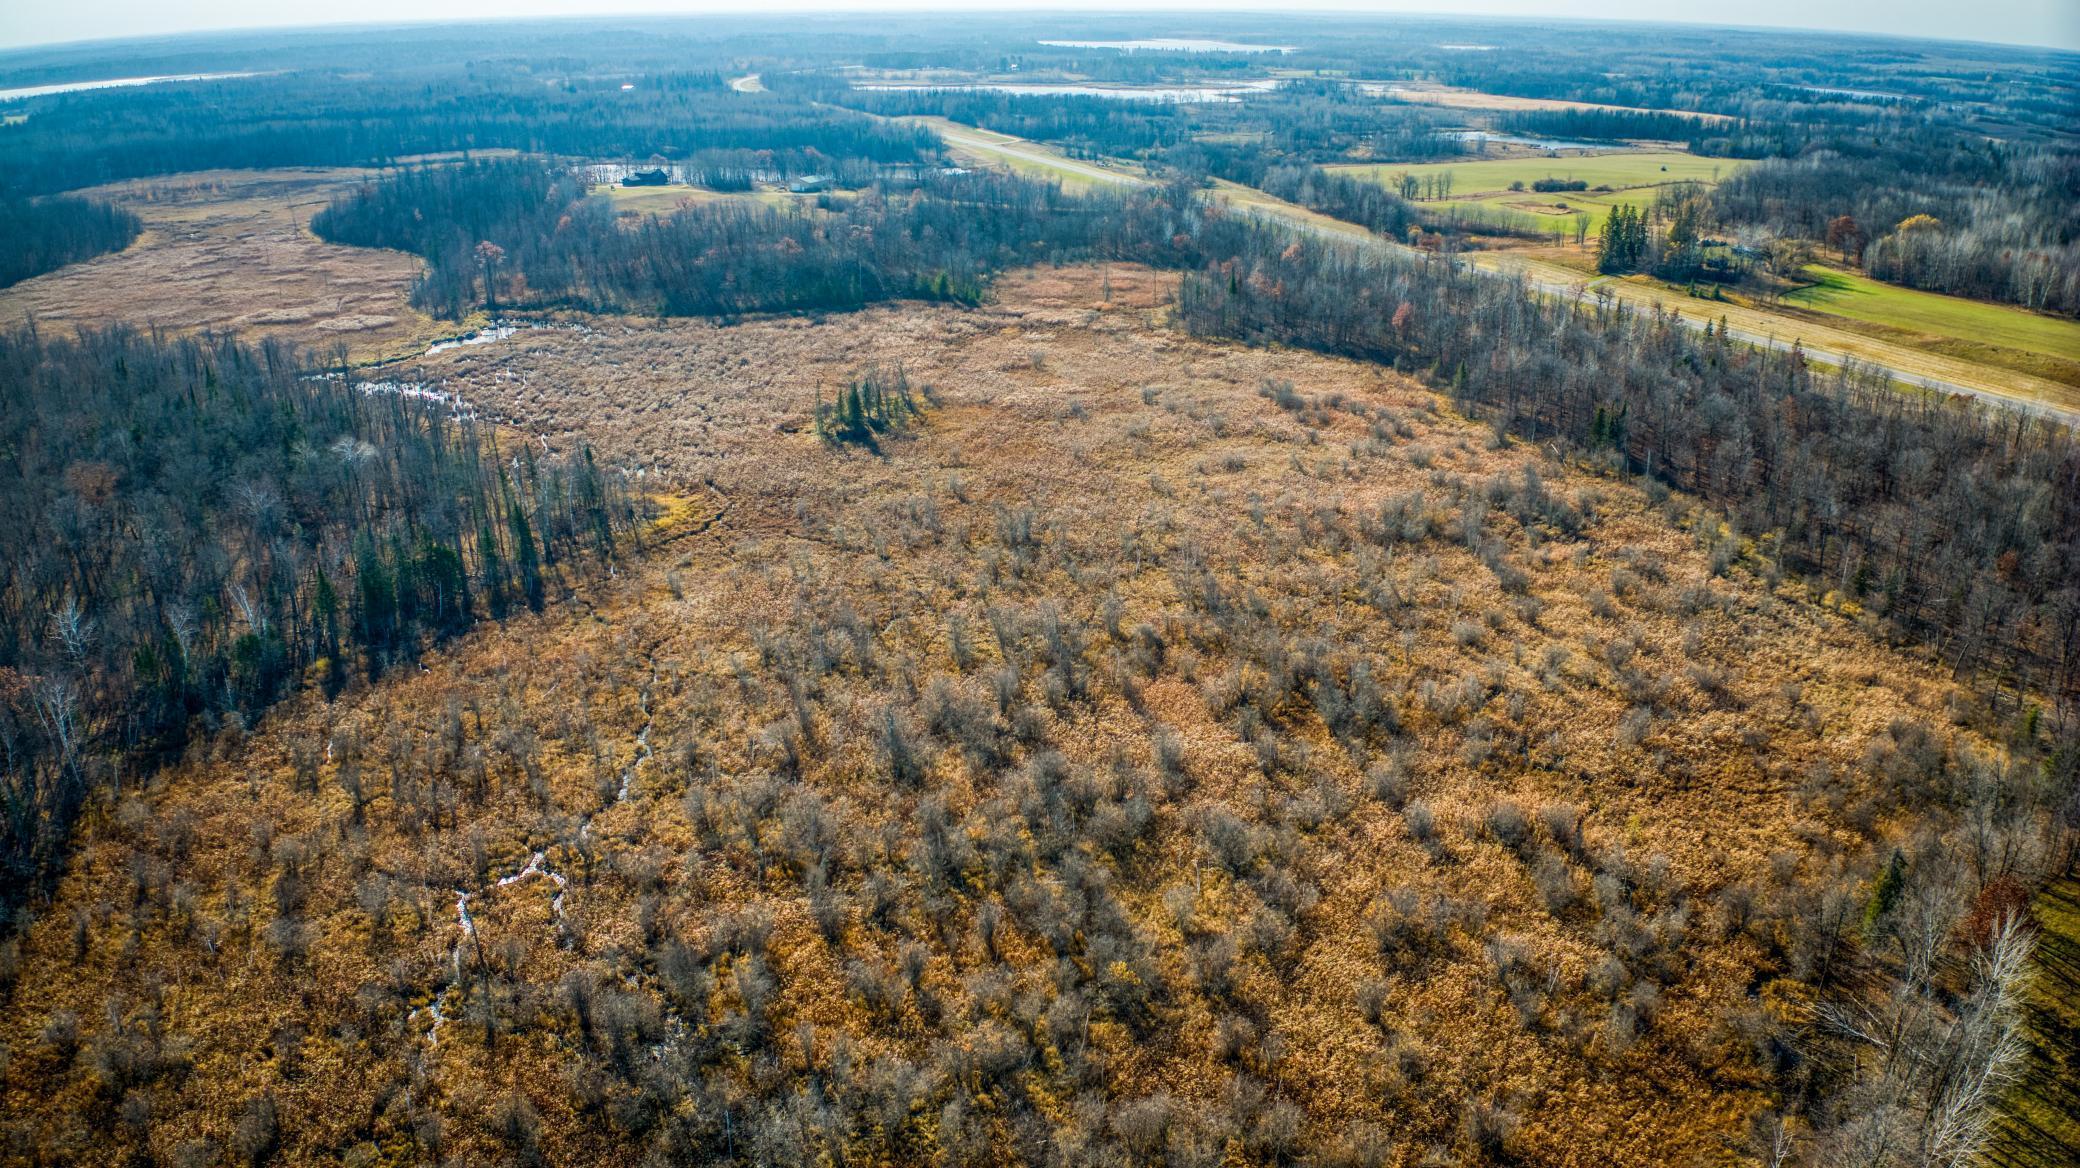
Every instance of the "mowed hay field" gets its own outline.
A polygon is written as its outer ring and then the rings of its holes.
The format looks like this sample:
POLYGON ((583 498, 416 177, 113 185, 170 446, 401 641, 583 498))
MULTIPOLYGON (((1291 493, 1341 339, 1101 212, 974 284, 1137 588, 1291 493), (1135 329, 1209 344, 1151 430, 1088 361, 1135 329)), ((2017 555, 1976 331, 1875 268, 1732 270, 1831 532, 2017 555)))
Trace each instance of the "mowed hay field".
POLYGON ((1815 283, 1771 299, 1734 291, 1723 300, 1702 301, 1689 295, 1686 288, 1642 274, 1614 278, 1596 272, 1596 240, 1593 234, 1584 247, 1511 247, 1476 259, 1500 267, 1520 263, 1552 281, 1578 281, 1588 286, 1655 301, 1680 312, 1729 317, 1732 323, 1764 335, 1790 335, 1847 347, 1898 368, 1954 378, 1964 373, 1978 383, 2071 410, 2080 381, 2080 322, 2010 306, 1920 291, 1878 281, 1844 269, 1816 264, 1805 267, 1802 277, 1815 283), (1919 367, 1920 353, 1955 360, 1940 367, 1919 367), (1883 347, 1865 352, 1855 348, 1867 342, 1883 347))
POLYGON ((93 326, 119 321, 180 331, 229 330, 251 338, 275 338, 320 351, 345 345, 355 361, 396 356, 423 349, 429 341, 454 330, 410 306, 407 295, 422 261, 404 253, 332 245, 311 235, 307 222, 331 200, 379 172, 347 168, 286 168, 261 171, 212 171, 114 184, 79 192, 126 208, 141 216, 145 231, 128 249, 59 269, 0 290, 0 322, 12 325, 32 317, 42 327, 93 326))
POLYGON ((1594 1166, 1729 1163, 1767 1100, 1763 1034, 1803 1016, 1776 979, 1803 957, 1802 896, 1890 822, 1884 773, 1904 734, 1959 746, 1943 675, 1881 646, 1853 612, 1773 581, 1713 517, 1493 437, 1408 380, 1345 360, 1185 339, 1161 326, 1174 278, 1136 268, 1017 272, 982 309, 888 305, 844 316, 717 324, 602 319, 431 356, 416 369, 541 444, 578 441, 685 502, 610 581, 468 638, 414 670, 329 703, 307 697, 201 747, 88 826, 57 903, 28 930, 0 1040, 0 1121, 13 1141, 98 1164, 245 1148, 264 1097, 285 1161, 617 1164, 741 1141, 774 1162, 988 1162, 1107 1123, 1094 1100, 1130 1101, 1119 1130, 1177 1163, 1274 1162, 1307 1142, 1399 1165, 1479 1160, 1594 1166), (819 441, 813 409, 872 363, 905 370, 925 417, 874 454, 819 441), (833 1131, 804 1100, 875 1118, 833 1131))
POLYGON ((1613 207, 1652 205, 1657 187, 1680 182, 1715 184, 1748 164, 1741 160, 1706 158, 1683 152, 1655 151, 1490 159, 1471 158, 1462 162, 1403 165, 1377 164, 1331 166, 1330 170, 1398 189, 1403 174, 1423 179, 1448 173, 1453 181, 1449 198, 1424 200, 1418 205, 1429 210, 1463 208, 1499 217, 1506 223, 1534 230, 1572 232, 1575 211, 1588 212, 1590 233, 1597 232, 1613 207), (1585 181, 1590 190, 1542 193, 1530 189, 1534 182, 1547 178, 1585 181), (1510 191, 1512 182, 1522 182, 1524 191, 1510 191))
POLYGON ((2080 386, 2080 322, 2009 306, 1926 292, 1877 281, 1843 269, 1813 265, 1803 271, 1813 285, 1783 295, 1781 305, 1859 321, 1893 331, 1920 347, 1978 359, 2080 386))

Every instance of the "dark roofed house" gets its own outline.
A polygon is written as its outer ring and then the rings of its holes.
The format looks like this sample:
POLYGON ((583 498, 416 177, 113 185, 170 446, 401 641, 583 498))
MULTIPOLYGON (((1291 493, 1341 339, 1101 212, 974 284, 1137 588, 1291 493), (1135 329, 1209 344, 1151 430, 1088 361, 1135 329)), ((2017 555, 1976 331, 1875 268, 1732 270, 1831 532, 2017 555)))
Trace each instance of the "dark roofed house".
POLYGON ((669 184, 670 178, 664 169, 653 169, 632 174, 622 179, 622 185, 628 187, 651 186, 664 186, 669 184))

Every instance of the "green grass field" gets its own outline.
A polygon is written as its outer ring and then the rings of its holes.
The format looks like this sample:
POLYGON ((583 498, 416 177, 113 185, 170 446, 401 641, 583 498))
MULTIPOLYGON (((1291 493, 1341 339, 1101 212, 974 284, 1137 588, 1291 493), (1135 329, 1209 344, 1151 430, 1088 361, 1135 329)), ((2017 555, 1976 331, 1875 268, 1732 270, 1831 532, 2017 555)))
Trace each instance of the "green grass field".
POLYGON ((1404 173, 1422 179, 1442 173, 1451 174, 1453 197, 1420 203, 1428 211, 1466 211, 1469 216, 1521 230, 1572 232, 1575 211, 1589 213, 1588 233, 1598 233, 1613 206, 1650 206, 1660 185, 1689 181, 1713 184, 1747 164, 1740 160, 1704 158, 1684 152, 1635 152, 1547 158, 1543 156, 1420 164, 1372 164, 1333 166, 1328 169, 1396 189, 1404 173), (1600 191, 1541 193, 1528 190, 1533 182, 1546 177, 1577 180, 1611 189, 1600 191), (1522 183, 1526 190, 1509 191, 1512 182, 1522 183))
POLYGON ((1501 159, 1468 158, 1462 161, 1420 164, 1366 164, 1333 166, 1332 170, 1392 186, 1399 175, 1406 173, 1419 178, 1445 172, 1452 174, 1454 195, 1462 198, 1508 191, 1511 182, 1522 182, 1527 188, 1536 180, 1549 177, 1585 181, 1592 187, 1605 186, 1618 190, 1684 181, 1715 183, 1748 164, 1740 160, 1699 157, 1685 152, 1629 152, 1549 158, 1541 156, 1501 159))
POLYGON ((1541 194, 1530 192, 1506 192, 1475 197, 1421 202, 1423 209, 1436 212, 1462 211, 1476 222, 1505 225, 1520 230, 1573 233, 1573 215, 1578 211, 1588 213, 1587 234, 1593 241, 1613 208, 1620 205, 1639 206, 1652 205, 1657 188, 1647 187, 1608 192, 1570 192, 1559 194, 1541 194))
POLYGON ((1787 305, 1899 329, 2037 353, 2080 362, 2080 322, 2047 316, 2018 308, 1914 290, 1871 280, 1850 272, 1815 265, 1805 268, 1805 275, 1817 283, 1782 297, 1787 305))

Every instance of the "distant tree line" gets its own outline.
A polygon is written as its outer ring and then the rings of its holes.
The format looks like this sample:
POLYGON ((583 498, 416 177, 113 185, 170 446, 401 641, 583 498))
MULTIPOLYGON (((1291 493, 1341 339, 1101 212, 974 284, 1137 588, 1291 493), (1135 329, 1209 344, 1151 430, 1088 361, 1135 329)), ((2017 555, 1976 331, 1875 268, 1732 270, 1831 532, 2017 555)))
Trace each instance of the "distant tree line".
POLYGON ((693 185, 720 192, 748 192, 763 183, 773 183, 818 176, 830 179, 835 185, 848 188, 869 185, 890 168, 915 170, 917 165, 937 165, 936 158, 917 163, 829 155, 812 147, 779 150, 742 148, 708 148, 671 160, 680 176, 693 185))
POLYGON ((885 117, 935 116, 1033 140, 1049 142, 1073 157, 1117 156, 1134 157, 1190 139, 1206 116, 1196 103, 1133 101, 1087 95, 1031 95, 979 90, 890 90, 858 89, 842 84, 822 91, 824 97, 885 117))
POLYGON ((142 229, 136 215, 104 202, 72 197, 32 199, 0 197, 0 238, 8 242, 0 252, 0 288, 69 264, 128 247, 142 229))
POLYGON ((504 149, 606 159, 681 159, 714 150, 770 151, 785 168, 812 156, 897 164, 937 160, 939 147, 930 132, 774 93, 734 93, 717 74, 645 76, 629 91, 607 81, 549 84, 525 69, 487 65, 430 80, 405 73, 352 78, 314 73, 72 94, 0 136, 0 192, 45 193, 136 177, 215 168, 314 165, 381 165, 422 154, 504 149))
POLYGON ((1992 216, 1979 217, 1956 229, 1933 217, 1921 222, 1910 216, 1868 244, 1862 258, 1868 275, 1909 287, 1984 300, 2002 301, 2070 316, 2080 316, 2080 240, 2055 244, 2017 228, 2015 220, 1992 216))
POLYGON ((352 387, 273 343, 256 348, 215 337, 177 339, 116 329, 59 341, 25 329, 0 335, 0 503, 10 518, 0 529, 0 918, 12 912, 60 866, 71 824, 92 786, 121 783, 181 749, 194 729, 254 717, 307 679, 329 691, 378 674, 481 619, 543 606, 553 581, 577 559, 605 560, 632 537, 633 503, 585 452, 571 459, 537 458, 528 446, 501 452, 488 432, 429 396, 352 387))
POLYGON ((1509 133, 1567 139, 1609 141, 1648 140, 1693 143, 1693 148, 1704 141, 1707 130, 1717 130, 1722 124, 1691 115, 1657 110, 1589 109, 1538 109, 1505 113, 1496 120, 1498 128, 1509 133))
POLYGON ((1286 165, 1271 168, 1255 184, 1267 193, 1337 219, 1356 224, 1386 237, 1400 239, 1422 220, 1415 207, 1378 184, 1336 174, 1312 165, 1286 165))
POLYGON ((1185 102, 1064 94, 1017 94, 985 90, 944 89, 900 90, 855 88, 844 75, 806 75, 777 83, 787 90, 886 116, 934 116, 1053 144, 1074 157, 1116 156, 1152 161, 1168 152, 1202 145, 1248 143, 1273 157, 1320 163, 1353 157, 1407 160, 1457 157, 1468 151, 1466 142, 1436 132, 1445 117, 1426 107, 1389 103, 1341 82, 1294 79, 1274 89, 1248 93, 1236 101, 1185 102))
POLYGON ((1586 38, 1567 47, 1548 37, 1525 51, 1455 54, 1431 73, 1438 81, 1490 93, 1601 104, 1649 112, 1712 112, 1745 119, 1743 134, 1788 129, 1787 142, 1823 127, 1935 124, 1969 132, 1973 122, 2004 122, 2012 138, 2040 140, 2055 136, 2071 114, 2058 101, 2073 79, 2072 67, 2039 50, 2013 49, 2003 69, 1990 69, 1969 54, 1953 55, 1925 46, 1915 68, 1901 68, 1896 51, 1847 38, 1806 38, 1768 48, 1732 46, 1708 32, 1692 38, 1659 30, 1653 38, 1586 38))

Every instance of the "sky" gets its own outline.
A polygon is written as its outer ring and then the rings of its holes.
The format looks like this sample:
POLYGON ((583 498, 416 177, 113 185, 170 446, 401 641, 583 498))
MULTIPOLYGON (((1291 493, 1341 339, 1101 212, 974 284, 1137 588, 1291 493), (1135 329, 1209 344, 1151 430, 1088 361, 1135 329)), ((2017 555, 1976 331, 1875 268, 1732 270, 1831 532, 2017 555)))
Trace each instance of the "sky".
POLYGON ((1990 41, 2080 50, 2080 0, 1745 0, 1731 5, 1724 0, 1299 0, 1058 0, 1033 0, 1012 4, 951 0, 356 0, 346 4, 308 0, 0 0, 0 49, 59 42, 242 28, 303 26, 342 22, 369 23, 651 13, 750 13, 772 15, 792 11, 1069 10, 1107 12, 1169 11, 1202 15, 1224 9, 1254 11, 1308 10, 1353 13, 1434 13, 1467 16, 1634 20, 1823 29, 1959 40, 1990 41))

